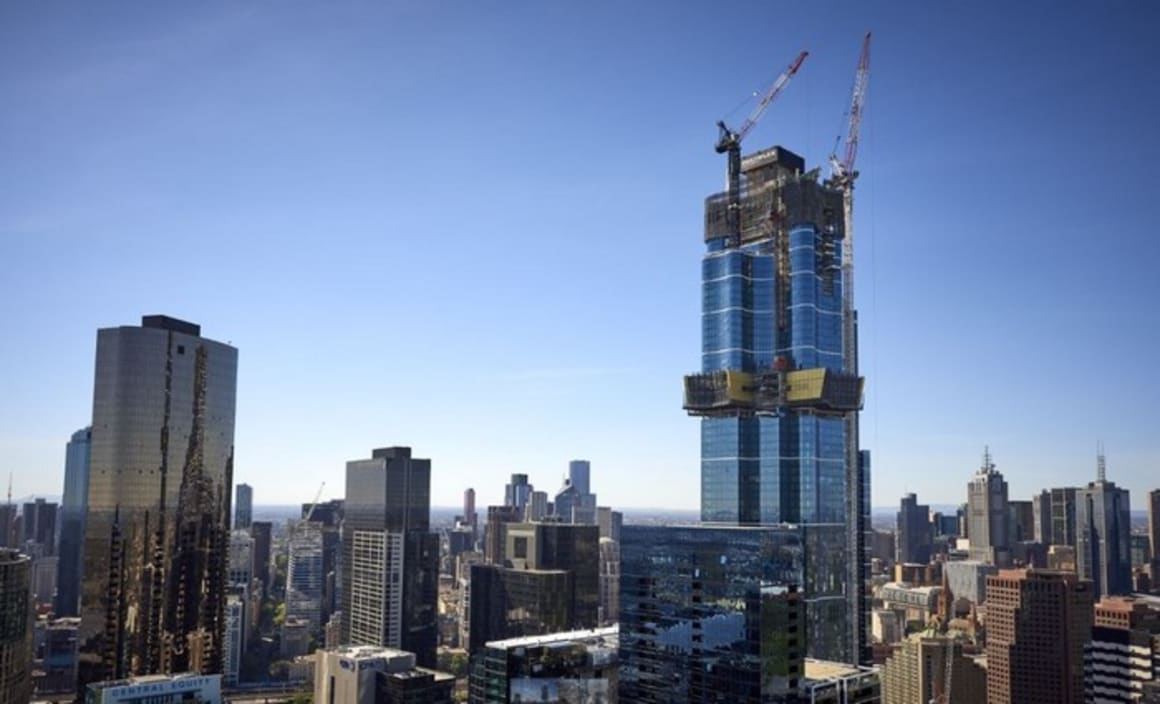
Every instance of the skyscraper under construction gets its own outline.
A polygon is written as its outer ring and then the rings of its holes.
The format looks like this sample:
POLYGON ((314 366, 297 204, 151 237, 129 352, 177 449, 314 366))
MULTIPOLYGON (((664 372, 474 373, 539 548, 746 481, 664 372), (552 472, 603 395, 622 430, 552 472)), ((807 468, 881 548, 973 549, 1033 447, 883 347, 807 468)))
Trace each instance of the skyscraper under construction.
POLYGON ((146 316, 140 325, 100 329, 97 339, 87 516, 79 641, 79 693, 88 682, 157 673, 189 672, 222 673, 225 597, 232 476, 237 364, 237 349, 202 337, 198 325, 162 316, 146 316))
POLYGON ((685 409, 701 419, 701 520, 748 525, 794 524, 801 532, 803 551, 801 585, 807 612, 807 653, 818 658, 856 662, 865 659, 865 533, 868 527, 869 455, 858 451, 857 417, 862 401, 862 380, 857 374, 855 313, 844 289, 852 272, 845 243, 848 207, 842 184, 820 181, 817 170, 806 171, 803 158, 783 148, 777 146, 742 158, 729 189, 706 200, 704 239, 707 250, 702 260, 702 370, 685 378, 685 409))

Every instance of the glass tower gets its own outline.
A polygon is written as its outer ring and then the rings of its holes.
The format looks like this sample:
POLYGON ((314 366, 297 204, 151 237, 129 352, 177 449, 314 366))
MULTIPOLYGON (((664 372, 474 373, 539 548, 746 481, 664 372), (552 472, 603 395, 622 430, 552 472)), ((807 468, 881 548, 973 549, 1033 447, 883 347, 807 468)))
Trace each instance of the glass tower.
POLYGON ((843 297, 843 194, 805 170, 802 158, 778 146, 746 157, 742 162, 743 184, 737 204, 731 203, 728 194, 715 194, 706 201, 705 252, 702 261, 702 372, 685 378, 685 409, 701 418, 701 520, 744 525, 794 524, 801 527, 807 553, 818 557, 806 566, 803 592, 812 631, 807 650, 812 657, 853 662, 859 659, 856 633, 861 616, 860 589, 869 459, 857 451, 857 413, 861 404, 861 381, 843 343, 846 331, 855 329, 843 297), (852 565, 848 575, 839 566, 852 565))
POLYGON ((88 492, 89 470, 89 458, 92 429, 87 427, 74 433, 67 445, 64 488, 60 514, 59 557, 58 584, 55 608, 58 616, 78 616, 83 554, 84 524, 88 492))
POLYGON ((99 330, 96 355, 80 631, 78 635, 79 692, 90 682, 159 673, 182 672, 218 673, 222 671, 238 352, 234 347, 201 337, 198 325, 162 316, 146 316, 140 325, 99 330))

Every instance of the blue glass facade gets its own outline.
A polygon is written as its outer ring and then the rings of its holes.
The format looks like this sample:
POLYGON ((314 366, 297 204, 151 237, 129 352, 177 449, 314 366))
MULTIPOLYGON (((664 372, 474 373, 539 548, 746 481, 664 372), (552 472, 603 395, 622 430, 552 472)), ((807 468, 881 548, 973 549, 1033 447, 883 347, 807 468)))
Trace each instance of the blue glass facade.
MULTIPOLYGON (((843 343, 844 315, 840 195, 808 176, 780 171, 777 180, 753 177, 742 201, 741 237, 711 229, 719 196, 711 198, 707 208, 706 252, 702 261, 702 372, 736 371, 754 374, 777 369, 824 369, 838 373, 857 374, 845 361, 843 343)), ((850 514, 863 512, 850 503, 868 492, 868 482, 862 479, 860 456, 848 452, 847 433, 856 442, 856 423, 844 414, 785 406, 773 412, 741 411, 703 414, 701 430, 701 519, 708 522, 748 525, 798 524, 809 553, 824 558, 807 561, 802 581, 811 623, 821 622, 808 647, 811 657, 854 662, 850 628, 856 606, 845 588, 854 573, 844 567, 859 560, 861 520, 850 514)))

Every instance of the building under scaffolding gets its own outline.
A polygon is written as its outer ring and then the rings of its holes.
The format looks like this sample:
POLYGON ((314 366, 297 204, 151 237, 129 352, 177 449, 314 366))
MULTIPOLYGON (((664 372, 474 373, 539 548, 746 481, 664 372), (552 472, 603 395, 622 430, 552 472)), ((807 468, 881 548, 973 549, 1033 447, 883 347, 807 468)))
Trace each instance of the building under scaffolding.
POLYGON ((811 657, 857 663, 862 658, 864 602, 862 592, 864 531, 868 523, 868 457, 857 451, 857 415, 861 406, 863 383, 844 337, 853 334, 853 311, 844 297, 843 239, 845 235, 843 190, 820 180, 818 170, 806 171, 803 158, 783 148, 775 147, 742 158, 739 193, 717 193, 706 200, 702 278, 702 370, 684 378, 684 408, 702 419, 701 507, 703 521, 759 525, 791 523, 802 527, 804 552, 802 583, 808 614, 808 650, 811 657))

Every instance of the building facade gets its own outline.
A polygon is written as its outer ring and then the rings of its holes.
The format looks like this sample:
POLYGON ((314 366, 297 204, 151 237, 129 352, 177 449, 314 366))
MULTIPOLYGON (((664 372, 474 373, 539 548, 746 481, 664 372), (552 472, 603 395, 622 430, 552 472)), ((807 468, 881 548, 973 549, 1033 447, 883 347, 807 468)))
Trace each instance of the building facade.
POLYGON ((234 519, 234 529, 240 529, 244 530, 249 528, 252 522, 253 516, 253 491, 251 486, 245 483, 236 485, 236 501, 234 519))
POLYGON ((1086 645, 1084 677, 1085 702, 1098 702, 1102 704, 1134 704, 1143 700, 1146 690, 1160 682, 1160 598, 1108 597, 1095 604, 1092 640, 1086 645))
POLYGON ((31 558, 14 550, 3 548, 0 552, 0 704, 24 704, 32 699, 32 648, 33 644, 30 584, 31 576, 31 558))
POLYGON ((927 704, 932 701, 941 704, 976 704, 987 701, 987 674, 984 668, 964 654, 961 641, 937 635, 917 634, 904 641, 882 668, 882 704, 927 704))
POLYGON ((396 649, 376 646, 357 645, 317 651, 314 672, 314 701, 323 704, 452 704, 455 680, 452 675, 418 666, 414 654, 396 649))
POLYGON ((618 629, 613 626, 599 629, 561 632, 488 642, 472 668, 469 683, 469 704, 507 704, 511 702, 543 702, 616 704, 618 697, 618 629))
POLYGON ((867 556, 869 457, 857 451, 857 414, 861 404, 861 379, 857 376, 855 312, 845 304, 844 289, 853 264, 844 261, 843 194, 806 172, 803 158, 777 146, 748 156, 741 161, 742 182, 739 209, 730 203, 729 193, 713 195, 706 202, 702 288, 702 372, 685 378, 685 409, 701 419, 701 519, 707 522, 752 525, 795 523, 814 554, 832 556, 848 573, 837 581, 817 578, 815 564, 807 565, 805 596, 811 622, 829 626, 808 641, 812 657, 853 662, 865 659, 867 615, 864 588, 868 570, 867 556))
POLYGON ((1001 570, 987 579, 987 704, 1077 704, 1083 700, 1084 648, 1092 634, 1093 604, 1091 583, 1077 578, 1073 573, 1029 569, 1025 570, 1001 570))
POLYGON ((199 326, 163 316, 145 316, 141 325, 98 330, 81 609, 80 683, 166 672, 220 673, 222 667, 226 568, 231 496, 238 351, 234 347, 201 337, 199 326))
POLYGON ((260 580, 263 590, 268 589, 270 581, 270 566, 272 539, 272 524, 267 521, 253 521, 250 527, 250 534, 253 541, 252 566, 254 577, 260 580))
POLYGON ((1129 492, 1102 478, 1091 483, 1077 493, 1077 518, 1078 522, 1076 554, 1077 571, 1082 578, 1091 580, 1095 599, 1108 595, 1123 595, 1132 593, 1132 568, 1130 538, 1131 524, 1129 492))
MULTIPOLYGON (((800 528, 788 526, 748 527, 663 527, 627 525, 622 530, 619 636, 620 701, 682 703, 731 701, 739 704, 787 701, 801 692, 805 648, 813 627, 797 586, 812 556, 800 528)), ((841 569, 830 576, 841 579, 841 569)))
POLYGON ((1152 568, 1152 576, 1154 581, 1160 581, 1160 488, 1148 493, 1147 515, 1149 540, 1150 544, 1152 568))
POLYGON ((204 675, 193 673, 155 675, 92 683, 87 688, 84 699, 85 704, 186 704, 193 701, 199 704, 221 704, 225 701, 222 696, 222 678, 220 674, 204 675))
POLYGON ((55 608, 56 614, 61 617, 71 617, 79 614, 83 559, 84 528, 87 511, 90 453, 92 428, 86 427, 74 433, 66 447, 65 475, 60 516, 60 529, 58 543, 59 562, 55 608))
POLYGON ((1050 545, 1068 546, 1074 548, 1077 544, 1077 522, 1076 501, 1078 489, 1074 487, 1064 487, 1050 489, 1051 531, 1050 545))
POLYGON ((967 534, 970 546, 970 559, 1002 565, 1008 561, 1010 543, 1008 533, 1009 524, 1008 487, 1003 475, 995 469, 989 450, 986 450, 981 468, 968 484, 968 525, 967 534))
POLYGON ((287 621, 293 618, 306 624, 308 632, 315 636, 321 633, 323 622, 322 606, 324 578, 322 530, 321 525, 312 521, 292 520, 289 524, 288 549, 285 603, 285 612, 287 621))
POLYGON ((398 648, 415 654, 420 666, 435 667, 438 636, 438 609, 439 535, 430 531, 431 460, 412 457, 411 448, 404 447, 374 449, 371 459, 347 462, 342 551, 343 643, 398 648))
POLYGON ((926 564, 930 561, 933 535, 929 506, 918 504, 916 494, 910 493, 902 497, 897 515, 896 562, 926 564))

